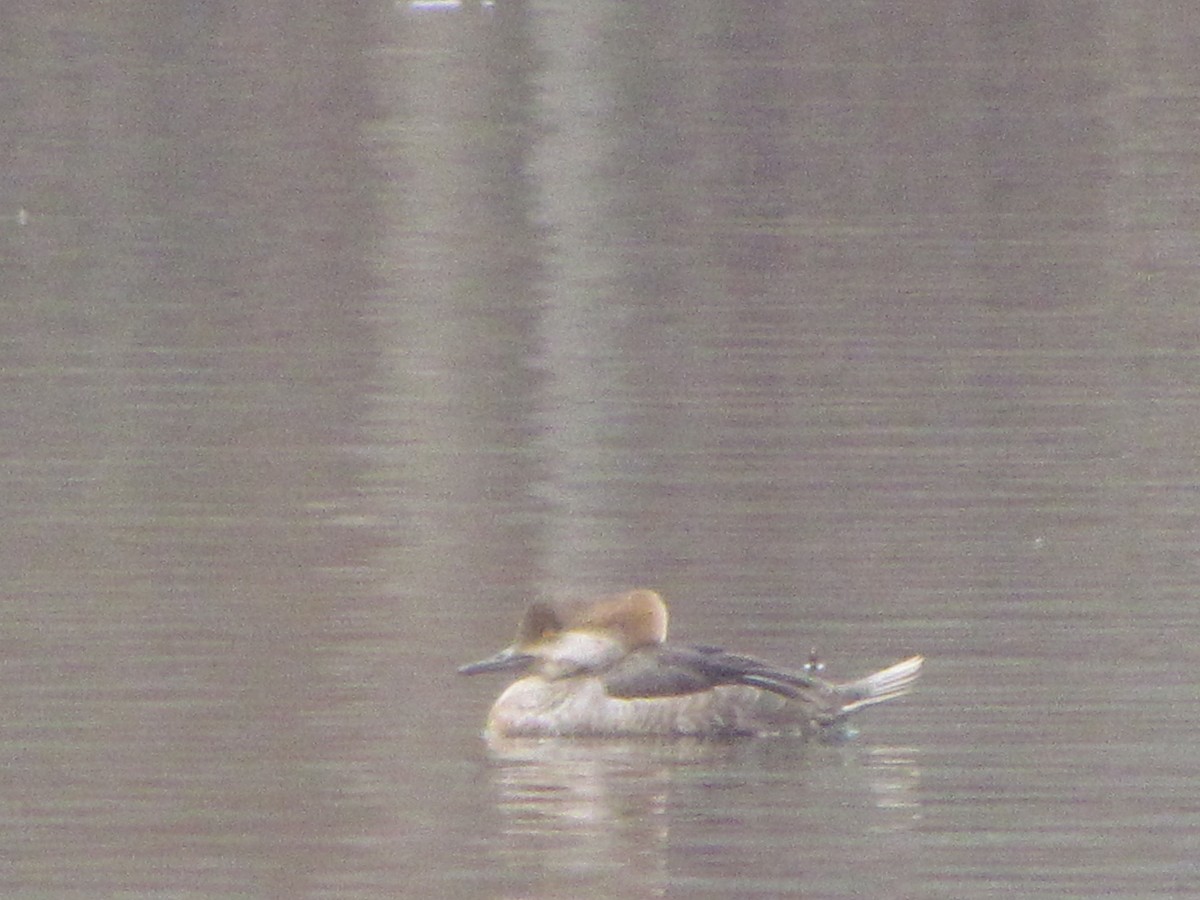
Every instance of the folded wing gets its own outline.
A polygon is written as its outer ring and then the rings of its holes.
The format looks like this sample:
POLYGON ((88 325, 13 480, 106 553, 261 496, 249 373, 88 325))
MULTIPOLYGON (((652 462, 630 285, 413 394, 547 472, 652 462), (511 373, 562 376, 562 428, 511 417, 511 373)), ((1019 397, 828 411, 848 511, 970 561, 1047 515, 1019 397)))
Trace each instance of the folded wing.
POLYGON ((824 693, 833 689, 833 685, 805 673, 780 670, 752 657, 727 652, 718 647, 706 646, 671 646, 667 645, 643 649, 627 655, 604 675, 605 691, 611 696, 624 699, 675 696, 703 691, 718 685, 738 684, 751 686, 790 698, 798 697, 802 689, 824 693))

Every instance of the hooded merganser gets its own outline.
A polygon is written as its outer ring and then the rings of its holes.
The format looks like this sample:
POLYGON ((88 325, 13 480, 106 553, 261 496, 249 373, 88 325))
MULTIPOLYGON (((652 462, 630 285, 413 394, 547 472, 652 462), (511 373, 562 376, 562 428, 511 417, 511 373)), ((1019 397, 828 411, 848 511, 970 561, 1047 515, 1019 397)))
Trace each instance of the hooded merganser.
POLYGON ((781 670, 757 659, 709 646, 667 645, 667 607, 657 592, 640 589, 581 603, 558 604, 534 603, 524 613, 515 643, 494 656, 458 669, 464 675, 513 669, 524 674, 492 704, 485 732, 490 737, 677 735, 714 736, 786 733, 835 736, 850 713, 909 692, 919 674, 924 658, 916 655, 859 680, 837 684, 818 676, 823 666, 814 656, 800 671, 781 670))

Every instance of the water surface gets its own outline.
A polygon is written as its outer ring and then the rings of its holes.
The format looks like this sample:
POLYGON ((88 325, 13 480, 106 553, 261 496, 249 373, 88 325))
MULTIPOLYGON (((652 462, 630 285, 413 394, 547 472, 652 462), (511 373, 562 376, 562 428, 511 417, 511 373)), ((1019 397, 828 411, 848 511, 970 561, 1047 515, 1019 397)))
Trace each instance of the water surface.
POLYGON ((153 12, 125 3, 83 18, 53 3, 3 17, 7 178, 0 184, 4 540, 0 540, 8 614, 0 694, 5 896, 986 897, 1180 896, 1197 880, 1196 802, 1197 432, 1200 425, 1195 34, 1200 14, 1133 3, 964 3, 934 12, 792 2, 764 7, 495 2, 491 4, 301 5, 153 12), (505 644, 527 600, 653 586, 671 602, 673 635, 799 663, 816 646, 835 677, 854 677, 917 651, 930 660, 918 693, 862 715, 858 740, 840 748, 783 741, 484 744, 478 730, 503 681, 457 678, 452 670, 505 644))

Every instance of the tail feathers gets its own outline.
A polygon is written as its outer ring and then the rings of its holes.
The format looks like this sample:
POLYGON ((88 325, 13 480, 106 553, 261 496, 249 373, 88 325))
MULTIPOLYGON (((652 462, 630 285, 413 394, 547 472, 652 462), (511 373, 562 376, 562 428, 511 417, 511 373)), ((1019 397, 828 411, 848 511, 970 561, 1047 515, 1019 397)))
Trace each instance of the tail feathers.
POLYGON ((909 692, 919 677, 924 658, 918 654, 856 681, 837 686, 837 693, 841 701, 834 719, 840 719, 860 709, 890 700, 909 692))

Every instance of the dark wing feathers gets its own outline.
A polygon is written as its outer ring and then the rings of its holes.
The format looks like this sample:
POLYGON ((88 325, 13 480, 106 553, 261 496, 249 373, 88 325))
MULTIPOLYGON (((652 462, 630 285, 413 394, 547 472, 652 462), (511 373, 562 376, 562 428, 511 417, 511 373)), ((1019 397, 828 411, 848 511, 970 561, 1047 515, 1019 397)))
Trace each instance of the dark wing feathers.
POLYGON ((635 652, 625 657, 604 675, 605 693, 617 698, 661 697, 688 694, 702 691, 712 686, 713 681, 692 667, 667 661, 657 662, 644 652, 635 652))
POLYGON ((605 690, 611 696, 622 698, 671 696, 699 692, 720 684, 744 684, 794 699, 803 688, 821 690, 829 687, 825 682, 806 674, 776 669, 752 657, 729 653, 712 646, 658 646, 637 651, 628 655, 604 675, 605 690))

